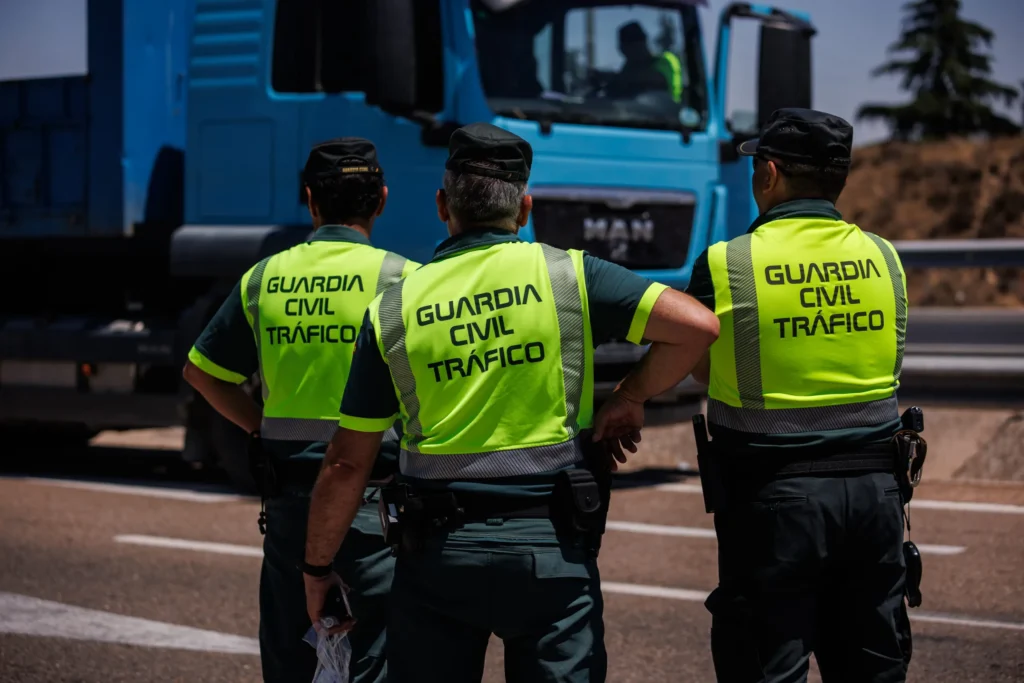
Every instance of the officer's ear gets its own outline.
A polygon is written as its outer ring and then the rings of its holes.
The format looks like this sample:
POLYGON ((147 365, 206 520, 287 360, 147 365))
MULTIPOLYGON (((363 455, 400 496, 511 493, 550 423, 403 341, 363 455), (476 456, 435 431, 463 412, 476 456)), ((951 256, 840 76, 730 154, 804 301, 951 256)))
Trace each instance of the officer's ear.
POLYGON ((519 227, 523 227, 527 224, 532 208, 532 196, 529 194, 525 194, 521 202, 518 216, 516 222, 519 227))
POLYGON ((439 220, 444 223, 448 223, 450 219, 450 214, 447 207, 445 190, 441 189, 438 189, 435 197, 439 220))
POLYGON ((304 187, 307 203, 307 205, 311 218, 315 221, 319 218, 317 206, 315 204, 312 199, 311 191, 308 185, 304 187))
POLYGON ((379 217, 383 212, 387 201, 388 195, 388 189, 386 185, 382 185, 381 191, 380 200, 376 211, 374 215, 379 217))
POLYGON ((782 181, 782 175, 778 166, 775 161, 769 160, 765 164, 764 185, 764 189, 766 193, 777 191, 782 181))

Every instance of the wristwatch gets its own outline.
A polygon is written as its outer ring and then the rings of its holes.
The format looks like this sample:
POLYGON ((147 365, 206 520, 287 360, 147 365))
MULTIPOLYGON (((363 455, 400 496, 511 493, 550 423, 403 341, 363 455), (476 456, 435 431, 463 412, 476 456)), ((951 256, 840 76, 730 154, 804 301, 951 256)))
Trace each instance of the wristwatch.
POLYGON ((328 576, 333 570, 332 564, 322 565, 312 565, 302 560, 296 565, 303 573, 316 578, 323 578, 328 576))

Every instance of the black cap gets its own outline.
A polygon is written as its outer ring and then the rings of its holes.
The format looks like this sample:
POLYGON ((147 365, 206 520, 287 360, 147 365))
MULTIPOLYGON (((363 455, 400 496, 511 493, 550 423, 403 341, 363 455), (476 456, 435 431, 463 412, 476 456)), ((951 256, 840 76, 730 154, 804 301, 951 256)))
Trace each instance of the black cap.
POLYGON ((769 157, 783 161, 789 161, 823 167, 850 167, 853 132, 852 126, 840 117, 811 109, 787 108, 774 111, 762 128, 759 138, 746 141, 738 146, 739 155, 769 157))
POLYGON ((303 179, 307 183, 315 179, 332 177, 350 173, 359 173, 381 175, 382 170, 378 162, 375 146, 367 139, 356 137, 345 137, 328 140, 314 145, 309 154, 303 173, 303 179))
POLYGON ((525 182, 529 178, 533 155, 532 148, 528 142, 515 134, 487 123, 473 123, 458 129, 451 135, 449 146, 449 156, 444 168, 462 173, 478 175, 509 181, 525 182), (481 161, 490 162, 500 167, 498 169, 486 168, 476 163, 481 161))

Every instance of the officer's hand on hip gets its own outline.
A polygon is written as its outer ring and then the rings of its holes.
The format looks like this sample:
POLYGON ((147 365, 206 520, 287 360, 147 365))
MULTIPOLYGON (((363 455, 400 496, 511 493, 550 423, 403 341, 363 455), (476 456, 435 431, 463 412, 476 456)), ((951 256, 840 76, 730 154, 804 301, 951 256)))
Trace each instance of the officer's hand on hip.
POLYGON ((632 454, 637 452, 636 444, 641 440, 640 431, 644 422, 644 412, 643 403, 629 398, 624 392, 616 391, 600 408, 595 417, 593 441, 604 441, 610 454, 614 457, 610 467, 614 471, 618 469, 617 463, 627 463, 627 457, 623 452, 623 447, 632 454))
MULTIPOLYGON (((338 586, 343 592, 347 593, 349 589, 344 583, 340 576, 334 571, 323 577, 315 577, 308 574, 303 574, 308 614, 312 624, 318 632, 322 632, 321 618, 325 617, 325 608, 329 592, 334 586, 338 586)), ((350 615, 339 624, 329 629, 327 634, 345 633, 352 629, 356 622, 354 618, 350 615)))

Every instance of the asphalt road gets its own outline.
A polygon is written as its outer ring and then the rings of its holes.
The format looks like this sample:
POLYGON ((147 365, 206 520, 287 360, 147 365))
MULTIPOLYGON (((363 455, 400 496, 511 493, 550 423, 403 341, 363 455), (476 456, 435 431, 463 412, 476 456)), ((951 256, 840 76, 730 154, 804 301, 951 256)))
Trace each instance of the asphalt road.
MULTIPOLYGON (((109 683, 124 681, 250 682, 260 680, 256 641, 260 540, 255 523, 257 503, 221 491, 173 466, 173 454, 95 449, 79 454, 3 453, 0 469, 0 682, 109 683)), ((911 682, 997 683, 1024 680, 1024 532, 1024 487, 926 483, 917 492, 912 516, 914 540, 925 550, 924 607, 913 611, 915 636, 911 682)), ((695 482, 673 472, 650 471, 621 476, 600 561, 605 590, 611 682, 714 681, 708 646, 709 617, 701 600, 715 584, 716 548, 695 482)), ((502 681, 500 642, 489 651, 486 681, 502 681)))

